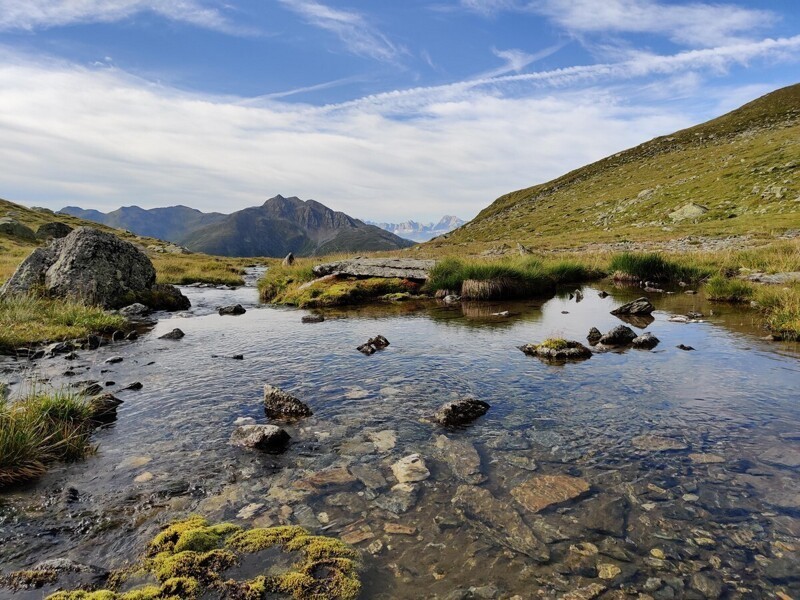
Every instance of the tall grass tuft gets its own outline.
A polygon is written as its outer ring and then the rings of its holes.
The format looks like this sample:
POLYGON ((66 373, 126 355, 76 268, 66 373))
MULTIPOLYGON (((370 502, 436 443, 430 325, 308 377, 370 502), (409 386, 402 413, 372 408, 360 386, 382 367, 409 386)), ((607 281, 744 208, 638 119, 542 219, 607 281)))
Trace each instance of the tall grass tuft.
POLYGON ((649 280, 661 282, 686 281, 696 281, 708 275, 708 270, 689 264, 668 259, 660 253, 642 253, 625 252, 612 256, 608 268, 615 276, 627 279, 649 280))
POLYGON ((94 450, 89 440, 92 429, 90 406, 84 397, 73 393, 59 391, 49 392, 35 390, 23 398, 13 401, 0 398, 0 487, 35 479, 46 473, 48 464, 53 462, 78 460, 94 450))
POLYGON ((728 278, 722 275, 715 275, 706 283, 705 290, 708 298, 715 301, 734 302, 742 303, 750 301, 754 296, 756 292, 756 286, 752 283, 736 279, 728 278))

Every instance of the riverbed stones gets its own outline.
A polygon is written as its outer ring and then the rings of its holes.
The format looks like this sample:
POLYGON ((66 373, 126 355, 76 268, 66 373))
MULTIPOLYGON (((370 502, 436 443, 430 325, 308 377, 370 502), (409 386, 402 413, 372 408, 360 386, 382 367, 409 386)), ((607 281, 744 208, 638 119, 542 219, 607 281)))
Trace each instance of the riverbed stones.
POLYGON ((350 471, 368 490, 379 490, 385 488, 388 484, 388 483, 379 469, 371 465, 361 464, 355 464, 350 466, 350 471))
POLYGON ((637 436, 631 440, 632 445, 637 449, 641 450, 658 452, 679 451, 689 448, 684 441, 673 438, 658 435, 648 434, 637 436))
POLYGON ((800 467, 800 449, 786 444, 782 444, 773 447, 762 453, 758 458, 763 462, 780 467, 793 468, 800 467))
POLYGON ((381 453, 389 452, 395 447, 397 440, 397 433, 393 430, 383 430, 375 432, 369 432, 366 434, 368 439, 372 442, 376 450, 381 453))
POLYGON ((625 304, 611 311, 611 314, 616 315, 649 315, 656 309, 646 297, 642 297, 625 304))
POLYGON ((221 316, 237 316, 247 313, 246 309, 240 304, 231 305, 218 308, 218 314, 221 316))
POLYGON ((159 339, 172 340, 177 340, 182 339, 185 335, 183 331, 178 328, 176 328, 171 331, 159 337, 159 339))
POLYGON ((533 477, 524 483, 512 489, 511 494, 519 504, 523 506, 532 513, 537 513, 551 506, 563 503, 577 498, 588 492, 590 488, 589 482, 581 478, 564 475, 541 475, 533 477))
POLYGON ((711 453, 690 453, 688 456, 691 461, 696 464, 713 464, 722 463, 726 460, 721 456, 711 453))
POLYGON ((438 409, 433 418, 439 424, 446 427, 464 426, 472 422, 485 414, 489 410, 490 405, 483 401, 472 398, 464 398, 446 403, 438 409))
POLYGON ((284 450, 289 443, 290 437, 288 433, 279 427, 273 425, 253 424, 238 426, 231 435, 230 444, 239 447, 243 448, 260 450, 268 452, 280 452, 284 450))
POLYGON ((632 342, 637 336, 635 332, 629 327, 622 325, 618 325, 602 336, 599 340, 599 344, 610 346, 624 346, 632 343, 632 342))
POLYGON ((546 545, 537 538, 513 506, 494 497, 488 490, 473 485, 460 485, 451 501, 455 508, 465 515, 469 524, 484 536, 505 547, 529 557, 540 563, 549 562, 550 554, 546 545))
POLYGON ((588 529, 620 538, 625 537, 627 518, 630 504, 625 497, 602 495, 585 501, 581 507, 580 523, 588 529))
POLYGON ((419 486, 409 483, 398 483, 392 487, 388 493, 378 496, 374 501, 375 505, 382 509, 397 515, 404 514, 413 508, 416 504, 419 498, 419 486))
POLYGON ((297 398, 270 384, 264 384, 264 406, 266 415, 270 418, 277 419, 297 419, 307 417, 313 414, 311 410, 307 405, 297 398))
POLYGON ((583 587, 578 588, 560 596, 560 600, 593 600, 599 597, 602 593, 606 591, 607 587, 601 584, 593 583, 583 587))
POLYGON ((641 335, 634 338, 631 343, 634 348, 645 349, 652 349, 656 347, 660 342, 660 341, 655 335, 650 332, 646 332, 641 335))
POLYGON ((393 473, 398 482, 403 483, 411 483, 425 480, 430 477, 430 472, 427 468, 423 459, 419 454, 411 454, 395 462, 391 467, 393 473))
POLYGON ((149 258, 134 245, 117 237, 113 234, 89 227, 79 227, 63 238, 52 240, 46 247, 38 248, 24 261, 0 290, 0 295, 21 294, 42 290, 51 297, 62 298, 74 298, 107 308, 117 308, 139 301, 155 309, 175 310, 173 293, 188 304, 188 300, 175 287, 156 284, 156 272, 149 258))
POLYGON ((486 480, 486 476, 481 471, 481 461, 480 456, 472 443, 464 439, 454 439, 440 434, 436 439, 435 445, 457 479, 472 484, 479 484, 486 480))

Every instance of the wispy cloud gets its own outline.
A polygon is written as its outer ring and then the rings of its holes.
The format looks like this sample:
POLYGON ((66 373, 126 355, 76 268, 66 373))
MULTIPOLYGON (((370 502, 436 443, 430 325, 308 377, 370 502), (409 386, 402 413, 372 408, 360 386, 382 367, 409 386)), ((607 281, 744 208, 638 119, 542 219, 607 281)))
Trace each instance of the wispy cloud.
POLYGON ((517 49, 501 50, 493 48, 492 53, 499 58, 503 60, 506 64, 482 74, 478 77, 484 78, 488 78, 500 76, 509 73, 520 73, 531 64, 535 62, 552 55, 566 45, 562 43, 551 46, 533 54, 530 54, 517 49))
POLYGON ((171 20, 188 23, 198 27, 233 33, 241 33, 246 30, 235 26, 217 9, 206 5, 197 0, 7 0, 0 0, 0 30, 27 30, 44 29, 81 23, 113 22, 123 20, 142 12, 151 12, 171 20))
POLYGON ((302 17, 310 24, 332 33, 340 39, 348 51, 355 55, 367 57, 386 62, 394 62, 406 51, 392 42, 378 28, 373 25, 360 13, 332 8, 314 0, 279 0, 280 3, 302 17))
MULTIPOLYGON (((189 204, 207 210, 231 211, 260 202, 266 196, 281 193, 316 199, 356 216, 391 220, 408 218, 433 219, 447 213, 470 217, 503 192, 553 178, 569 170, 645 140, 692 124, 679 105, 657 105, 663 99, 641 92, 650 82, 697 72, 707 80, 735 64, 759 61, 798 63, 800 36, 662 56, 642 55, 631 61, 510 75, 381 94, 346 103, 322 107, 269 100, 249 105, 244 99, 193 94, 147 82, 116 69, 90 69, 67 63, 34 59, 0 46, 0 179, 1 196, 56 208, 69 203, 107 209, 134 202, 147 206, 189 204)), ((714 91, 705 84, 703 98, 710 112, 717 109, 714 91)), ((724 89, 724 95, 747 99, 734 89, 724 89)))
POLYGON ((684 3, 650 0, 532 0, 459 0, 463 8, 487 15, 502 11, 528 12, 543 15, 570 31, 578 33, 646 33, 662 35, 676 43, 698 47, 708 47, 750 39, 754 32, 774 23, 778 17, 770 11, 745 8, 731 4, 698 2, 684 3))

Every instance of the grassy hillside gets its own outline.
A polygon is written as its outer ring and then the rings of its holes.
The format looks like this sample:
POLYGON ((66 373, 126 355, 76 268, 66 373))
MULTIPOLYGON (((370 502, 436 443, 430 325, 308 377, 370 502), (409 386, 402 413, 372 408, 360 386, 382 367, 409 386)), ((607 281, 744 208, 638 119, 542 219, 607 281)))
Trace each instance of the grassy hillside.
MULTIPOLYGON (((138 246, 148 254, 156 268, 159 282, 180 284, 198 281, 213 283, 225 283, 237 285, 242 283, 241 272, 244 265, 253 262, 253 259, 246 260, 231 258, 212 257, 204 254, 195 253, 186 255, 158 252, 170 244, 157 239, 138 236, 126 231, 87 221, 66 214, 57 214, 45 209, 33 209, 0 199, 0 218, 9 217, 31 228, 34 232, 44 223, 59 222, 64 223, 72 227, 89 226, 108 231, 138 246)), ((42 241, 35 242, 6 235, 0 233, 0 284, 10 277, 16 268, 42 241)))
POLYGON ((565 248, 599 242, 665 240, 690 236, 722 236, 748 234, 766 237, 800 227, 800 84, 771 93, 728 114, 698 126, 655 139, 569 173, 557 179, 500 197, 472 221, 444 238, 432 241, 429 250, 459 245, 468 252, 505 243, 515 248, 516 243, 542 249, 565 248), (697 216, 673 214, 688 207, 697 216))

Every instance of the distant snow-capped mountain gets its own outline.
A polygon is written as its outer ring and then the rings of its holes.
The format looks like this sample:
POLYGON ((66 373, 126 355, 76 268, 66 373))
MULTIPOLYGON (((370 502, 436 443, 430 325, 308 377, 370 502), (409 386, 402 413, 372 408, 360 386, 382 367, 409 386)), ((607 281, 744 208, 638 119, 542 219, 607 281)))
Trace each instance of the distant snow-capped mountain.
POLYGON ((446 215, 437 223, 421 223, 411 220, 400 223, 382 223, 366 221, 366 223, 371 224, 390 232, 400 237, 417 242, 424 242, 451 231, 463 225, 465 221, 455 216, 446 215))

